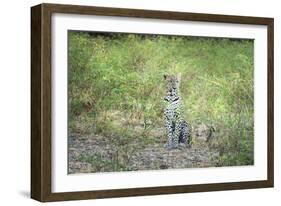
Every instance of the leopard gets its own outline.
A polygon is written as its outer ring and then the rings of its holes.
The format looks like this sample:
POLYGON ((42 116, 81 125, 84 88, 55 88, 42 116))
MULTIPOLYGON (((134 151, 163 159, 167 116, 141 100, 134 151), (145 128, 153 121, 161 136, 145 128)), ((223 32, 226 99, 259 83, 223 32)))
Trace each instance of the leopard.
POLYGON ((191 135, 191 125, 187 121, 182 118, 182 109, 181 105, 180 86, 181 74, 174 75, 173 73, 168 75, 164 75, 164 79, 166 83, 166 93, 164 99, 166 103, 166 107, 164 111, 164 119, 167 136, 167 143, 165 144, 165 148, 170 149, 174 149, 179 147, 179 145, 190 145, 191 135))

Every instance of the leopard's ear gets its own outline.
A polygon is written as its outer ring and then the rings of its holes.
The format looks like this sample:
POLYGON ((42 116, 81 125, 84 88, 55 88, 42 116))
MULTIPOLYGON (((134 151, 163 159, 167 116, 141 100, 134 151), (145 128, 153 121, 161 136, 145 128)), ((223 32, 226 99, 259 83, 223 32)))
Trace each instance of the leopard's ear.
POLYGON ((181 80, 181 73, 178 73, 176 76, 178 81, 180 82, 181 80))
POLYGON ((163 75, 165 81, 167 79, 167 75, 163 75))

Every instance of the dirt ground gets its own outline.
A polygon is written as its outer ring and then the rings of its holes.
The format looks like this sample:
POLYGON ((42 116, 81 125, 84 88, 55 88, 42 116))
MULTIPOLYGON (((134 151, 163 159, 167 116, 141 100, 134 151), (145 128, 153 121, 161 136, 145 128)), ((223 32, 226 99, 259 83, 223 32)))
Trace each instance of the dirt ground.
POLYGON ((209 148, 207 143, 191 145, 193 146, 182 145, 177 149, 167 150, 164 146, 164 142, 153 143, 147 145, 143 145, 136 141, 125 144, 114 145, 111 140, 101 136, 93 134, 84 135, 72 134, 69 138, 69 154, 68 159, 69 167, 68 174, 80 173, 103 172, 128 171, 149 170, 168 169, 191 168, 212 167, 216 166, 216 160, 218 156, 218 152, 209 148))

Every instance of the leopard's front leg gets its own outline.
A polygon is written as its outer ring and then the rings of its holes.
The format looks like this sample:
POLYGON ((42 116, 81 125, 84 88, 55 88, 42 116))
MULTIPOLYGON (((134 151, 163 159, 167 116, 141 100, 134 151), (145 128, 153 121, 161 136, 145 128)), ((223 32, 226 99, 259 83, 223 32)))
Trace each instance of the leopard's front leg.
POLYGON ((164 117, 165 121, 165 124, 167 136, 168 137, 167 142, 165 146, 167 149, 171 149, 174 148, 174 133, 175 129, 174 114, 173 110, 168 106, 165 111, 164 113, 165 119, 164 117))
POLYGON ((177 119, 175 122, 175 127, 173 137, 173 147, 176 148, 179 146, 179 140, 181 127, 180 129, 180 121, 177 119))
POLYGON ((166 126, 165 124, 167 136, 168 137, 167 142, 165 146, 168 149, 172 149, 173 147, 173 126, 172 121, 168 118, 166 116, 165 120, 166 126))

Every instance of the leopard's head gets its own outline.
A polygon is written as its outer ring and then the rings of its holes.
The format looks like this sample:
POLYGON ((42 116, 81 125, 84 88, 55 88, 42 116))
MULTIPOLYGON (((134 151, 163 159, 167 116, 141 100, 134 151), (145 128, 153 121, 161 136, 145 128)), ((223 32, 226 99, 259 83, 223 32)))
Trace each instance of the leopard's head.
POLYGON ((164 75, 164 79, 166 82, 166 95, 164 99, 167 101, 174 101, 175 98, 178 98, 179 87, 180 81, 180 74, 175 75, 171 74, 167 75, 164 75))

